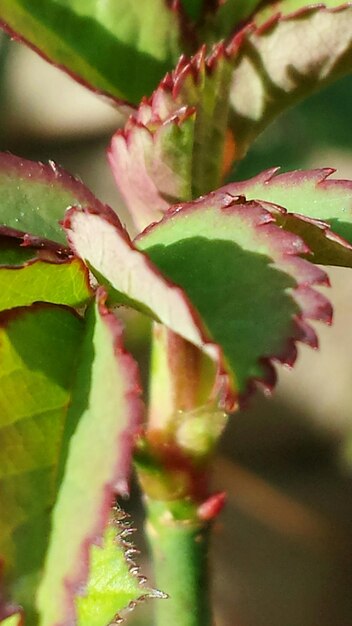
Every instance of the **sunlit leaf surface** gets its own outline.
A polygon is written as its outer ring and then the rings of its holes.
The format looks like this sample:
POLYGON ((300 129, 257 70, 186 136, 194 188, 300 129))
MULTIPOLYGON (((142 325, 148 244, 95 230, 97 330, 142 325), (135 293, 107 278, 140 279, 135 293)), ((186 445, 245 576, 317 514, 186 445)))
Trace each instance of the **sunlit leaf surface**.
MULTIPOLYGON (((314 262, 329 265, 352 266, 352 180, 340 180, 330 177, 334 170, 327 169, 294 171, 276 175, 277 170, 273 169, 263 173, 258 176, 246 181, 230 184, 221 189, 224 194, 228 193, 235 196, 239 194, 244 195, 249 199, 259 199, 263 202, 275 203, 288 211, 281 213, 276 211, 276 221, 285 229, 300 235, 308 245, 313 254, 310 258, 314 262)), ((265 205, 270 210, 274 209, 265 205)))
MULTIPOLYGON (((64 465, 59 493, 54 509, 49 547, 38 595, 38 605, 41 626, 52 626, 71 623, 76 618, 76 600, 88 594, 88 599, 77 602, 81 620, 95 595, 97 613, 108 622, 130 601, 137 600, 142 593, 137 580, 126 572, 124 577, 114 579, 118 571, 106 569, 117 560, 119 570, 123 567, 124 553, 122 547, 117 545, 115 554, 111 533, 104 534, 109 521, 111 507, 116 493, 125 493, 128 489, 127 480, 129 471, 133 438, 141 413, 137 367, 132 358, 123 351, 121 323, 105 307, 104 294, 100 292, 97 302, 88 313, 86 333, 80 352, 80 366, 72 393, 72 398, 67 417, 63 446, 64 465), (104 585, 99 583, 101 576, 105 577, 106 584, 110 580, 110 593, 104 598, 104 585), (91 562, 95 568, 90 572, 91 562), (116 584, 111 586, 112 579, 116 584)), ((84 624, 96 624, 97 615, 92 614, 84 624)))
POLYGON ((26 242, 37 244, 44 240, 50 240, 64 246, 67 244, 64 232, 58 222, 63 219, 66 209, 73 205, 94 207, 103 211, 103 206, 85 186, 79 181, 54 164, 46 165, 27 160, 5 153, 0 153, 0 234, 28 235, 26 242))
POLYGON ((179 39, 181 34, 177 11, 173 11, 166 0, 97 0, 0 0, 0 19, 13 31, 52 62, 64 68, 76 78, 94 89, 108 94, 115 98, 137 103, 144 94, 150 93, 166 71, 172 68, 181 51, 179 39))
POLYGON ((34 594, 38 581, 39 571, 43 564, 48 538, 50 511, 55 499, 58 462, 61 446, 62 432, 70 396, 70 389, 76 365, 76 354, 82 339, 82 321, 67 309, 48 305, 35 305, 31 307, 3 313, 0 317, 0 362, 1 366, 0 421, 0 554, 4 564, 4 583, 7 590, 8 599, 23 606, 26 614, 26 623, 31 625, 36 623, 34 611, 34 594))

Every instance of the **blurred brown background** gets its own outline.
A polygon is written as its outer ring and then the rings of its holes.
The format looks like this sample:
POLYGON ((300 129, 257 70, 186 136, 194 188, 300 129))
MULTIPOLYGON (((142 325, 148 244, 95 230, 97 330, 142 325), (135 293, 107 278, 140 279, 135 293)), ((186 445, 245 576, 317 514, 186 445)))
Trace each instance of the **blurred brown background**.
MULTIPOLYGON (((349 626, 352 622, 352 492, 351 488, 352 454, 352 283, 350 271, 339 269, 330 271, 332 287, 329 293, 335 307, 335 320, 332 329, 317 325, 321 347, 319 353, 301 346, 298 364, 292 372, 279 367, 279 383, 274 397, 269 400, 258 395, 250 404, 246 412, 233 416, 218 458, 214 479, 215 487, 228 490, 228 504, 218 523, 213 548, 217 626, 349 626)), ((105 159, 105 149, 113 132, 121 123, 121 116, 108 105, 23 47, 12 42, 2 48, 0 63, 1 148, 29 158, 44 160, 53 159, 81 178, 102 199, 118 210, 124 222, 128 220, 105 159)), ((242 179, 274 165, 282 165, 283 169, 328 166, 337 167, 339 176, 352 178, 352 132, 351 128, 352 80, 346 79, 287 114, 265 133, 233 176, 242 179)), ((128 343, 140 357, 144 370, 148 359, 147 323, 133 314, 128 324, 128 343)), ((135 612, 133 623, 149 626, 143 607, 135 612)), ((137 497, 130 503, 138 522, 142 514, 137 497)))

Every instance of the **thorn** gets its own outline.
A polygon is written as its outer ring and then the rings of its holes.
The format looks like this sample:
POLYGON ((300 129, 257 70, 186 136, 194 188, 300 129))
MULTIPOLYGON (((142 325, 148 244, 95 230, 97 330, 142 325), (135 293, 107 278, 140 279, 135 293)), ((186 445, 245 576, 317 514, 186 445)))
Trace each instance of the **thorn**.
POLYGON ((225 504, 226 500, 226 496, 225 492, 219 492, 212 495, 204 502, 199 506, 197 511, 199 519, 203 521, 211 521, 217 517, 223 508, 225 504))

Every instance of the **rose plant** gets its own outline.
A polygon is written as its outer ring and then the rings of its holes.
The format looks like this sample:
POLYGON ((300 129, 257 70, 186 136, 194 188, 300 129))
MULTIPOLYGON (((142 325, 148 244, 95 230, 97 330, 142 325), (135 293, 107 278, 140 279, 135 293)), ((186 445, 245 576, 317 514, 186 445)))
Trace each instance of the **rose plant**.
POLYGON ((208 545, 213 523, 224 502, 224 494, 211 492, 209 484, 214 450, 230 414, 258 387, 271 390, 276 380, 275 363, 294 364, 298 341, 317 347, 317 338, 308 320, 331 321, 331 305, 316 287, 328 284, 327 274, 316 264, 352 266, 352 181, 331 179, 332 169, 279 173, 272 168, 247 181, 222 184, 232 164, 242 159, 255 139, 281 112, 352 70, 352 5, 335 0, 307 4, 307 0, 0 0, 1 27, 108 100, 125 115, 125 124, 112 138, 107 154, 117 184, 132 217, 136 231, 128 233, 113 210, 99 201, 82 183, 51 162, 47 166, 4 153, 0 157, 0 559, 0 626, 71 626, 102 626, 121 620, 126 610, 147 597, 165 598, 155 602, 155 623, 160 626, 211 626, 213 617, 209 596, 208 545), (126 495, 132 458, 144 494, 147 532, 154 566, 156 591, 139 575, 129 521, 115 498, 126 495), (123 328, 115 310, 122 305, 137 310, 154 320, 148 398, 144 412, 136 361, 123 347, 123 328))

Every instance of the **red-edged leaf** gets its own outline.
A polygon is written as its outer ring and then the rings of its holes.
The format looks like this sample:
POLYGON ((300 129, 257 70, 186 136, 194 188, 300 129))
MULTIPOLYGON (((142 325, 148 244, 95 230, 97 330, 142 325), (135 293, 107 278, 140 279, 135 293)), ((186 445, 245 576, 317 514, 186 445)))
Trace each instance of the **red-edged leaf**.
POLYGON ((79 308, 87 304, 94 292, 90 286, 88 272, 86 267, 78 258, 71 258, 61 263, 51 263, 39 260, 34 260, 27 262, 21 267, 0 267, 0 311, 21 306, 27 306, 39 301, 66 305, 75 308, 79 308))
POLYGON ((215 193, 192 204, 178 206, 168 213, 162 221, 145 231, 135 242, 149 258, 134 249, 116 222, 88 211, 74 209, 70 211, 65 224, 71 244, 78 255, 85 260, 99 279, 112 287, 111 298, 117 302, 128 302, 140 308, 146 307, 149 312, 171 329, 204 350, 219 363, 219 381, 225 382, 226 392, 225 405, 229 408, 253 386, 253 380, 259 380, 269 387, 273 384, 275 376, 271 363, 273 358, 286 363, 293 363, 296 355, 294 343, 297 338, 316 346, 315 334, 305 321, 305 317, 330 321, 331 310, 325 298, 310 288, 313 284, 326 282, 326 274, 298 256, 309 251, 300 238, 284 231, 274 224, 274 217, 257 203, 243 203, 215 193))
POLYGON ((189 200, 218 187, 221 181, 229 105, 228 97, 232 72, 232 66, 223 45, 219 45, 210 57, 206 57, 205 48, 189 60, 181 58, 174 72, 166 76, 149 100, 143 100, 138 110, 130 118, 123 130, 119 130, 113 138, 109 152, 109 159, 116 181, 139 231, 153 221, 157 221, 173 202, 189 200))
POLYGON ((265 204, 266 208, 274 213, 277 223, 287 230, 299 234, 308 245, 312 253, 311 260, 317 263, 328 265, 352 266, 352 181, 329 178, 335 171, 331 169, 322 169, 302 171, 294 171, 281 174, 277 174, 278 168, 274 168, 246 181, 232 183, 223 187, 221 191, 224 195, 236 196, 243 193, 248 199, 256 199, 278 205, 276 208, 265 204))
POLYGON ((108 288, 111 301, 129 305, 148 314, 172 329, 189 341, 202 349, 211 357, 217 359, 218 349, 209 342, 205 331, 198 315, 185 295, 182 289, 166 279, 150 261, 146 255, 136 249, 114 213, 98 214, 89 210, 73 208, 68 211, 64 224, 70 244, 77 255, 86 261, 98 280, 108 288))
POLYGON ((131 567, 131 547, 124 541, 128 531, 121 523, 115 530, 108 525, 114 494, 126 493, 133 439, 141 412, 137 367, 132 358, 123 352, 120 322, 105 308, 105 295, 100 289, 96 306, 91 306, 86 323, 70 309, 42 303, 0 314, 0 350, 1 372, 0 419, 0 559, 4 572, 0 595, 0 619, 17 612, 22 605, 27 626, 38 625, 38 608, 41 622, 53 625, 70 623, 71 616, 77 613, 78 625, 87 626, 86 615, 94 615, 94 624, 109 623, 120 610, 149 593, 131 567), (40 582, 45 556, 46 564, 44 579, 40 582), (54 523, 50 529, 51 512, 54 507, 54 523), (41 591, 40 600, 36 597, 39 583, 41 591))
MULTIPOLYGON (((165 121, 156 121, 144 124, 131 117, 124 130, 118 131, 113 138, 108 154, 113 173, 119 189, 132 216, 135 225, 138 231, 142 230, 151 223, 159 220, 173 201, 192 198, 191 182, 193 142, 195 119, 195 115, 193 109, 189 109, 180 116, 176 114, 165 121)), ((147 105, 143 104, 141 109, 148 110, 147 105)))
POLYGON ((274 217, 256 203, 244 203, 242 199, 225 198, 216 192, 207 198, 169 211, 162 221, 149 228, 137 239, 137 243, 167 277, 182 286, 203 320, 212 339, 221 346, 226 370, 239 394, 246 394, 251 387, 253 380, 259 380, 271 388, 275 378, 271 363, 273 358, 292 365, 296 357, 295 340, 300 339, 314 346, 316 342, 315 334, 304 320, 308 318, 330 322, 331 308, 324 297, 311 289, 312 285, 326 282, 326 274, 297 256, 307 252, 307 248, 299 237, 283 231, 274 224, 274 217))
MULTIPOLYGON (((51 538, 46 561, 44 575, 40 585, 38 603, 42 626, 55 626, 76 622, 76 600, 84 594, 89 572, 92 546, 100 545, 108 522, 115 493, 126 493, 133 437, 141 415, 141 406, 137 367, 133 359, 123 350, 121 324, 105 307, 105 293, 100 291, 95 306, 90 309, 87 324, 87 332, 80 355, 81 367, 77 377, 67 421, 66 436, 68 444, 65 468, 53 514, 51 538)), ((116 612, 122 607, 116 605, 116 612)))
MULTIPOLYGON (((138 110, 132 114, 124 129, 116 132, 109 151, 110 162, 116 181, 139 230, 152 221, 157 221, 172 203, 190 200, 219 187, 224 171, 230 167, 233 160, 242 158, 255 138, 279 113, 299 100, 351 70, 352 66, 352 7, 329 10, 316 6, 296 14, 274 15, 264 24, 252 23, 241 31, 226 45, 219 43, 207 57, 204 47, 191 59, 182 58, 174 72, 168 74, 148 100, 143 100, 138 110)), ((331 1, 330 5, 335 8, 338 3, 331 1)))
POLYGON ((82 320, 70 309, 46 304, 37 304, 30 307, 18 308, 0 314, 0 375, 1 381, 0 412, 0 559, 3 564, 3 585, 0 590, 1 605, 5 605, 0 611, 11 613, 11 601, 22 606, 26 614, 26 624, 31 626, 36 623, 34 602, 36 589, 48 542, 50 514, 56 495, 56 478, 63 430, 70 397, 71 386, 77 365, 77 354, 82 340, 83 328, 82 320))
POLYGON ((235 39, 229 47, 229 51, 234 47, 235 62, 230 95, 231 108, 230 123, 236 145, 236 159, 242 158, 251 144, 263 129, 284 110, 340 77, 350 72, 352 68, 352 6, 339 0, 328 0, 322 4, 314 3, 309 4, 298 0, 284 0, 280 3, 273 2, 254 19, 254 23, 244 31, 245 36, 238 45, 235 39))
POLYGON ((306 13, 307 9, 312 10, 319 9, 323 7, 329 9, 335 9, 338 7, 347 6, 351 3, 347 0, 346 2, 341 2, 341 0, 324 0, 324 2, 320 2, 319 0, 314 0, 311 2, 307 2, 307 0, 266 0, 263 2, 257 3, 257 10, 253 15, 252 19, 257 25, 261 25, 267 23, 269 19, 275 20, 277 15, 284 17, 295 15, 299 16, 306 13))
POLYGON ((124 100, 137 103, 145 93, 150 93, 165 72, 173 66, 181 52, 180 43, 182 28, 177 7, 165 0, 103 0, 49 0, 0 0, 0 18, 6 31, 28 44, 47 59, 60 67, 85 85, 118 101, 124 100))
POLYGON ((98 210, 104 210, 104 205, 98 201, 92 193, 78 180, 53 163, 47 165, 27 160, 5 153, 0 153, 0 234, 24 238, 25 245, 44 245, 43 240, 49 240, 65 247, 67 244, 64 232, 58 222, 63 219, 66 209, 73 205, 94 207, 98 210))

